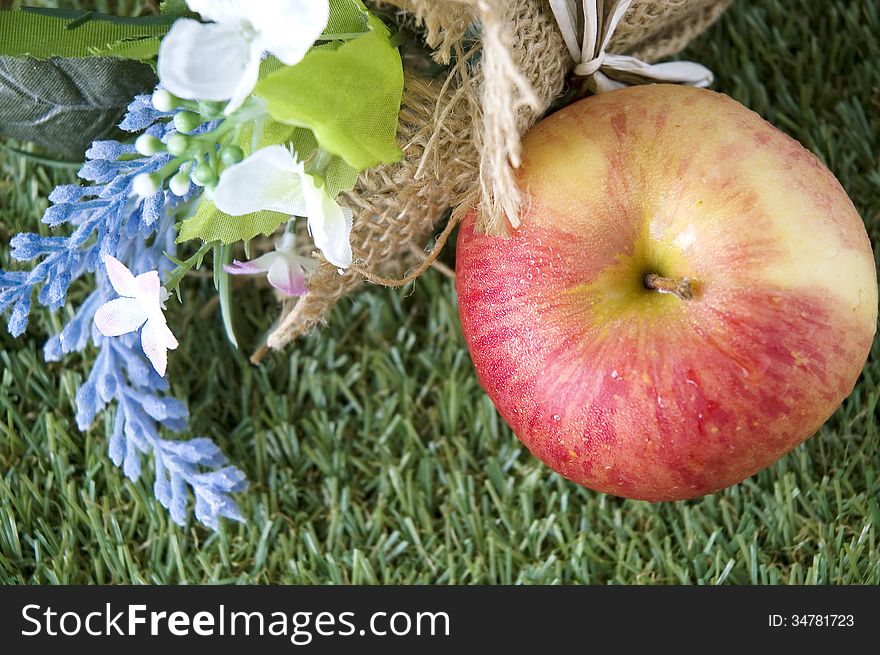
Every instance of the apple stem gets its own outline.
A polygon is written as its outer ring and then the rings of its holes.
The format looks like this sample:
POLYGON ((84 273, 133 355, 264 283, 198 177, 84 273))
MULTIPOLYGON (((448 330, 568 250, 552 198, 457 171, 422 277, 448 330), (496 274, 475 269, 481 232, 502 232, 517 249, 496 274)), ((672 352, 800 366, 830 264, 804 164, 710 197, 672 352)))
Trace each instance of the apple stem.
POLYGON ((686 277, 678 278, 668 278, 652 273, 645 275, 644 282, 646 288, 664 293, 670 293, 684 300, 690 300, 694 298, 695 292, 694 284, 691 278, 686 277))

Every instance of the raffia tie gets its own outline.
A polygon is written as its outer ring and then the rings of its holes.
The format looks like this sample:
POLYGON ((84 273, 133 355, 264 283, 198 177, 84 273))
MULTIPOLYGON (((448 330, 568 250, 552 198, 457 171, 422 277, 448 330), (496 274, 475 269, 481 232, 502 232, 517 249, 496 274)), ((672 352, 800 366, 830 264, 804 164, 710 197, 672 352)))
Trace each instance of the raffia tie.
POLYGON ((674 83, 703 87, 709 86, 713 80, 713 73, 704 66, 692 62, 678 61, 650 64, 631 56, 607 53, 606 49, 618 24, 632 3, 632 0, 549 0, 550 6, 571 56, 577 64, 573 74, 590 78, 590 87, 598 94, 631 85, 659 82, 674 83))

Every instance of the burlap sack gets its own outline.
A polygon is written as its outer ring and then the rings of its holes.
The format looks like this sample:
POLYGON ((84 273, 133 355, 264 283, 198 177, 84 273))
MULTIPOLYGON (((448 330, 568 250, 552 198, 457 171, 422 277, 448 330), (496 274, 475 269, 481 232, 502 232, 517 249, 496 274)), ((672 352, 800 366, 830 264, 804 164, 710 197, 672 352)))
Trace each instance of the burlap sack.
MULTIPOLYGON (((405 157, 400 163, 374 169, 363 174, 356 188, 344 200, 356 213, 351 238, 356 265, 342 274, 325 262, 311 277, 308 295, 284 306, 280 320, 268 338, 268 347, 279 349, 320 322, 337 300, 360 286, 365 278, 382 283, 381 275, 400 275, 413 262, 412 251, 421 252, 438 224, 454 208, 453 217, 438 239, 432 257, 453 230, 455 218, 479 204, 482 229, 498 233, 503 211, 515 215, 519 204, 511 167, 518 165, 519 137, 539 119, 562 91, 573 64, 546 0, 386 0, 386 5, 394 5, 427 28, 427 39, 439 63, 456 62, 445 80, 430 80, 408 68, 398 134, 405 157), (480 25, 480 42, 471 46, 465 36, 475 23, 480 25), (478 48, 480 64, 474 67, 478 48)), ((608 51, 652 61, 675 53, 712 23, 733 0, 635 0, 616 30, 608 51)), ((430 263, 429 257, 416 272, 430 263)))

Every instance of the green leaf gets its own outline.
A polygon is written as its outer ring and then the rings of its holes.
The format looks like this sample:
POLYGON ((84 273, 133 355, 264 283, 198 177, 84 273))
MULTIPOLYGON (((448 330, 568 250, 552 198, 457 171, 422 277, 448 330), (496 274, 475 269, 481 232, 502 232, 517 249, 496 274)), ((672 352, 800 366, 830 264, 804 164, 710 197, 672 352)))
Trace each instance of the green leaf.
POLYGON ((276 212, 265 211, 238 217, 228 215, 217 209, 215 204, 207 198, 203 198, 194 214, 181 223, 177 241, 181 242, 193 239, 200 239, 206 242, 217 241, 227 244, 251 239, 260 234, 269 235, 275 232, 280 225, 291 218, 287 215, 276 212))
POLYGON ((162 0, 160 3, 160 11, 162 15, 183 16, 191 12, 185 0, 162 0))
POLYGON ((399 160, 403 155, 396 142, 397 121, 403 87, 403 72, 399 51, 390 44, 389 31, 380 20, 370 16, 371 31, 358 38, 339 45, 325 46, 312 49, 300 63, 268 75, 257 84, 254 93, 266 101, 269 114, 279 122, 312 129, 322 148, 345 159, 350 165, 359 170, 399 160))
POLYGON ((154 57, 155 53, 149 54, 147 50, 133 48, 127 53, 122 44, 148 41, 157 43, 168 30, 173 22, 173 17, 156 17, 128 18, 105 15, 94 12, 36 9, 31 9, 19 11, 0 11, 0 56, 22 57, 26 56, 42 59, 57 57, 86 57, 96 54, 125 57, 136 54, 139 61, 154 57))
POLYGON ((330 4, 330 17, 323 34, 337 34, 365 32, 369 30, 369 12, 360 0, 332 0, 330 4))
POLYGON ((96 48, 92 50, 91 54, 95 56, 113 57, 144 62, 152 62, 157 58, 161 42, 161 38, 157 37, 139 37, 131 39, 125 39, 109 44, 103 48, 96 48))
POLYGON ((49 150, 77 159, 93 140, 109 137, 116 134, 116 126, 133 96, 153 88, 157 80, 148 65, 128 60, 94 57, 78 59, 44 59, 0 57, 0 132, 7 137, 36 143, 49 150))
POLYGON ((215 249, 214 262, 215 272, 218 282, 217 287, 222 319, 227 338, 236 350, 238 345, 234 330, 232 316, 230 275, 225 269, 225 265, 231 263, 234 251, 230 245, 226 244, 215 249))

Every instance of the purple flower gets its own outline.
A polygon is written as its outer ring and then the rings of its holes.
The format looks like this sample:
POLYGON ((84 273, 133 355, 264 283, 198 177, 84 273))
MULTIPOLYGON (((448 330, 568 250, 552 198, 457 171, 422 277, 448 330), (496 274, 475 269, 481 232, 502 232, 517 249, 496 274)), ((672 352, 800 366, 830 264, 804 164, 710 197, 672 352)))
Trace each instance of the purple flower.
POLYGON ((231 275, 253 275, 267 273, 269 283, 287 296, 302 296, 307 294, 307 288, 305 277, 305 271, 312 271, 316 266, 316 261, 295 254, 295 236, 290 233, 285 233, 277 244, 275 251, 267 253, 253 260, 242 262, 235 260, 224 268, 231 275))

